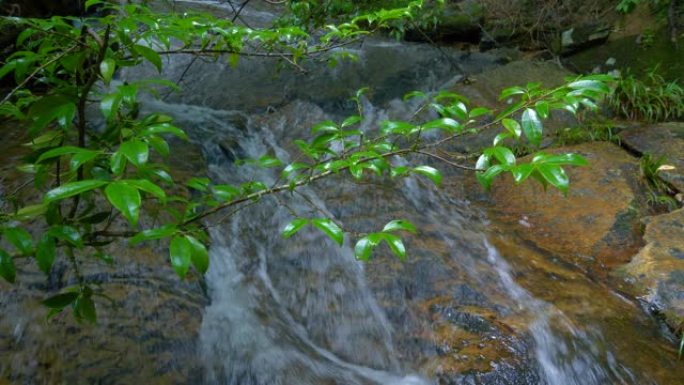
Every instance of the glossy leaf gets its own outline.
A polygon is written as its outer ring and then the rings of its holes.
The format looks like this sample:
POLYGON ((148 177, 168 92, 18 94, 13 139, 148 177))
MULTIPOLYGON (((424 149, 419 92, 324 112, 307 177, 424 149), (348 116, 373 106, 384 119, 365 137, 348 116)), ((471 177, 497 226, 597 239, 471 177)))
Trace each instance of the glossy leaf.
POLYGON ((45 202, 51 202, 71 197, 106 185, 109 182, 98 180, 83 180, 85 181, 80 181, 68 183, 48 191, 45 196, 45 202))
POLYGON ((417 233, 416 227, 410 222, 406 220, 392 220, 386 224, 382 230, 384 232, 390 232, 402 230, 407 231, 413 233, 417 233))
POLYGON ((191 247, 191 261, 193 265, 200 273, 204 274, 208 270, 209 264, 209 255, 206 246, 198 240, 192 236, 186 235, 185 237, 189 243, 191 247))
POLYGON ((413 168, 413 172, 420 174, 429 178, 435 185, 439 187, 442 181, 442 176, 440 172, 436 169, 430 166, 420 166, 413 168))
POLYGON ((374 248, 379 244, 382 239, 380 233, 372 233, 358 240, 355 246, 354 250, 355 256, 358 260, 367 261, 369 260, 372 254, 374 248))
POLYGON ((13 260, 12 256, 5 251, 0 248, 0 275, 7 281, 11 283, 15 283, 16 273, 16 269, 13 260))
POLYGON ((42 301, 42 304, 47 307, 55 309, 61 309, 71 304, 79 297, 79 293, 75 292, 67 292, 65 293, 57 294, 42 301))
POLYGON ((6 228, 3 233, 6 239, 22 254, 29 254, 33 252, 33 241, 31 236, 25 229, 16 227, 6 228))
POLYGON ((110 82, 114 74, 116 66, 116 62, 110 58, 108 58, 103 60, 100 64, 100 73, 105 83, 107 86, 110 82))
POLYGON ((83 242, 82 237, 79 231, 75 228, 71 226, 65 225, 55 225, 50 228, 47 233, 50 237, 56 238, 79 248, 83 248, 83 242))
POLYGON ((118 151, 122 154, 133 164, 137 166, 144 164, 148 161, 149 155, 149 146, 145 142, 135 139, 121 143, 118 151))
POLYGON ((531 144, 538 147, 541 143, 543 126, 535 110, 528 108, 523 113, 521 120, 523 132, 531 144))
POLYGON ((560 166, 552 164, 542 164, 537 166, 537 170, 541 175, 548 183, 562 191, 565 194, 567 194, 569 189, 569 179, 564 170, 560 166))
POLYGON ((150 229, 145 230, 138 233, 128 241, 130 245, 134 246, 144 241, 156 240, 172 236, 178 232, 177 226, 172 224, 167 224, 158 228, 150 229))
POLYGON ((36 251, 36 257, 37 263, 39 267, 44 273, 49 274, 50 271, 55 259, 56 255, 56 246, 54 238, 48 235, 49 234, 44 234, 41 238, 37 246, 36 251))
POLYGON ((287 224, 282 231, 282 235, 285 239, 289 238, 299 231, 303 227, 309 223, 309 220, 304 218, 296 218, 287 224))
POLYGON ((119 210, 133 227, 137 226, 138 219, 140 213, 141 197, 138 189, 124 182, 118 181, 112 183, 105 188, 105 193, 110 203, 118 210, 119 210))
POLYGON ((180 278, 184 278, 187 274, 192 258, 192 246, 186 237, 180 236, 176 236, 171 240, 169 249, 171 265, 176 273, 180 278))
POLYGON ((331 220, 327 218, 319 218, 311 220, 311 223, 316 227, 325 233, 331 239, 341 246, 343 243, 344 235, 342 229, 336 224, 331 220))
POLYGON ((401 238, 393 234, 387 233, 382 233, 382 237, 388 245, 392 251, 400 260, 405 261, 406 259, 406 251, 405 247, 401 238))

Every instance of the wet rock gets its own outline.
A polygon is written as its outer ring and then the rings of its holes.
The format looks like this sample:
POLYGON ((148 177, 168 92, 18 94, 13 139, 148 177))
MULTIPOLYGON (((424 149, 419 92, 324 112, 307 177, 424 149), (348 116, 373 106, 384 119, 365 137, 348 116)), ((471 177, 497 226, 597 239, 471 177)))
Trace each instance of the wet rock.
POLYGON ((607 40, 612 30, 612 26, 608 24, 595 22, 574 27, 564 30, 552 44, 552 48, 559 54, 567 54, 599 44, 607 40))
POLYGON ((604 141, 549 150, 553 153, 579 153, 589 161, 588 167, 566 167, 570 180, 570 191, 567 197, 551 187, 546 192, 541 185, 531 180, 517 186, 507 177, 496 181, 490 193, 483 193, 479 187, 474 188, 472 196, 489 202, 497 218, 509 224, 522 237, 532 242, 538 247, 551 252, 565 261, 599 274, 604 274, 608 268, 628 261, 641 245, 640 225, 639 219, 646 211, 644 187, 640 183, 638 161, 620 148, 604 141))
POLYGON ((460 41, 477 42, 480 37, 480 25, 482 25, 484 18, 484 8, 479 1, 471 0, 458 0, 446 2, 444 9, 440 15, 438 24, 432 30, 423 30, 419 31, 411 29, 407 31, 406 36, 407 40, 426 41, 424 40, 451 41, 460 41))
POLYGON ((681 330, 684 326, 684 209, 680 209, 670 213, 647 218, 644 239, 646 245, 637 253, 629 264, 619 270, 618 274, 625 277, 635 284, 638 294, 648 303, 650 308, 664 315, 665 321, 672 330, 681 330))
POLYGON ((623 144, 639 154, 650 154, 656 158, 662 156, 666 157, 666 164, 674 167, 670 168, 666 168, 659 172, 660 177, 680 192, 684 192, 684 123, 672 122, 652 125, 645 125, 622 132, 621 136, 623 144))
MULTIPOLYGON (((23 260, 17 264, 17 282, 12 285, 0 280, 0 308, 3 312, 0 322, 0 383, 6 380, 14 384, 48 383, 53 384, 133 384, 142 383, 155 385, 189 383, 197 383, 201 377, 201 364, 197 357, 195 346, 206 300, 200 281, 195 275, 184 281, 177 278, 168 262, 166 248, 156 245, 132 248, 120 240, 104 251, 115 259, 112 266, 96 258, 80 258, 80 268, 85 280, 105 295, 95 297, 98 323, 94 325, 76 323, 69 309, 46 322, 47 310, 39 301, 77 283, 63 255, 58 257, 49 277, 39 271, 33 260, 23 260)), ((19 145, 27 141, 23 127, 13 122, 4 122, 1 127, 4 134, 0 149, 3 159, 0 169, 0 191, 19 191, 20 198, 32 201, 40 200, 42 194, 31 189, 16 189, 29 178, 15 168, 27 152, 27 147, 19 145)), ((195 174, 205 166, 202 159, 200 168, 192 160, 198 151, 185 141, 185 146, 177 149, 185 155, 171 160, 176 170, 172 176, 177 179, 180 173, 195 174)), ((145 226, 152 222, 149 218, 140 218, 145 226)), ((121 227, 122 223, 114 223, 113 227, 121 227)), ((3 193, 0 201, 6 200, 3 193)))

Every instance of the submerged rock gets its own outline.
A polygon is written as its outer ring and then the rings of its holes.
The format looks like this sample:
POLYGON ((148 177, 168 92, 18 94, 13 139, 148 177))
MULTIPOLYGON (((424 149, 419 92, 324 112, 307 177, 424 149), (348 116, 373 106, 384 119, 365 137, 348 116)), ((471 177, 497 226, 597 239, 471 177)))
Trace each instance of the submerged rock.
POLYGON ((666 167, 657 174, 665 181, 680 192, 684 192, 684 123, 672 122, 652 125, 644 125, 640 127, 627 130, 621 133, 622 143, 631 149, 641 154, 649 154, 657 158, 661 156, 665 157, 666 163, 671 167, 666 167))
POLYGON ((644 239, 646 245, 637 253, 629 264, 619 270, 620 275, 624 276, 634 283, 637 289, 637 293, 649 306, 652 310, 662 314, 669 327, 673 330, 681 330, 684 326, 684 209, 679 209, 671 213, 647 218, 644 239))

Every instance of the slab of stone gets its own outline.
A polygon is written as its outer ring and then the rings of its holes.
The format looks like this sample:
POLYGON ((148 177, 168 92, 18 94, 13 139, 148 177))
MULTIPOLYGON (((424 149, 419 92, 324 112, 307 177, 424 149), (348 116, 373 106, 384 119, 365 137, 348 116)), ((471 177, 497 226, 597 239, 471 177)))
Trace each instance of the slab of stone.
POLYGON ((666 168, 659 173, 660 177, 680 192, 684 192, 684 123, 678 122, 672 122, 650 125, 645 125, 621 132, 622 143, 639 154, 650 154, 655 157, 664 156, 667 160, 667 164, 673 168, 666 168))
POLYGON ((667 214, 647 218, 644 238, 646 245, 637 253, 629 264, 618 271, 625 276, 636 285, 642 297, 649 305, 651 309, 663 314, 668 325, 673 330, 681 330, 684 326, 684 209, 680 209, 667 214))
POLYGON ((565 167, 570 180, 570 190, 567 196, 552 187, 545 191, 542 185, 531 179, 517 186, 508 176, 495 181, 491 191, 486 194, 479 185, 472 190, 471 197, 489 202, 497 219, 509 224, 521 237, 567 262, 574 264, 584 270, 600 276, 608 272, 611 267, 628 262, 641 245, 640 218, 646 211, 644 186, 640 182, 638 161, 618 146, 605 142, 596 142, 549 150, 548 153, 576 153, 585 157, 590 165, 586 167, 565 167))

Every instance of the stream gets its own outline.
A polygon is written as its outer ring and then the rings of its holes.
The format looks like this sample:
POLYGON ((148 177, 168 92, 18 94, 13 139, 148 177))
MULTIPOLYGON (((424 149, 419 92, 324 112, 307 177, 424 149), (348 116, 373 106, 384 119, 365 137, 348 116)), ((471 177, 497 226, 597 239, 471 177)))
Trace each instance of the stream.
MULTIPOLYGON (((414 177, 392 180, 368 175, 357 183, 348 175, 333 176, 300 189, 297 193, 270 196, 228 218, 210 217, 211 263, 206 277, 207 303, 201 312, 196 341, 170 346, 157 345, 157 349, 172 355, 180 351, 196 360, 197 369, 164 383, 246 385, 477 385, 676 385, 684 381, 672 347, 663 340, 659 324, 645 314, 637 304, 505 231, 485 209, 466 199, 467 174, 435 163, 444 173, 445 185, 437 190, 426 180, 414 177), (360 232, 378 231, 389 219, 408 219, 419 228, 418 234, 405 236, 408 261, 398 261, 385 246, 379 247, 368 264, 355 260, 352 240, 347 234, 343 248, 309 226, 290 239, 283 239, 279 232, 292 218, 292 211, 306 217, 330 216, 360 232)), ((464 76, 455 66, 472 75, 501 65, 500 57, 375 38, 348 49, 359 56, 358 62, 344 62, 331 69, 319 63, 306 64, 306 73, 268 61, 242 58, 235 69, 226 62, 196 62, 182 77, 192 58, 179 56, 166 63, 165 78, 182 79, 182 92, 144 101, 144 110, 168 113, 202 151, 208 174, 215 182, 236 184, 258 179, 269 185, 278 181, 278 172, 235 161, 271 154, 286 163, 296 160, 295 139, 308 137, 312 125, 326 119, 340 121, 355 111, 349 98, 359 87, 371 88, 363 100, 364 117, 360 129, 370 133, 385 119, 410 119, 419 102, 402 102, 402 95, 413 90, 432 92, 451 87, 464 76)), ((100 361, 101 383, 122 383, 115 364, 100 361)), ((164 374, 165 365, 145 361, 145 353, 124 349, 124 353, 164 374)), ((15 326, 14 341, 30 316, 19 316, 1 321, 15 326)), ((173 316, 146 319, 153 330, 166 328, 173 316)), ((121 75, 120 81, 153 74, 151 68, 121 75)), ((150 372, 126 373, 128 379, 146 384, 150 372)), ((90 383, 74 374, 64 375, 65 383, 90 383)), ((33 356, 41 346, 25 346, 21 357, 33 356)), ((410 158, 412 164, 432 164, 426 158, 410 158)), ((15 366, 31 360, 13 356, 15 366)), ((102 329, 95 338, 107 338, 110 332, 102 329)), ((13 370, 10 365, 0 367, 7 373, 13 370)), ((150 309, 135 309, 149 315, 150 309)))

